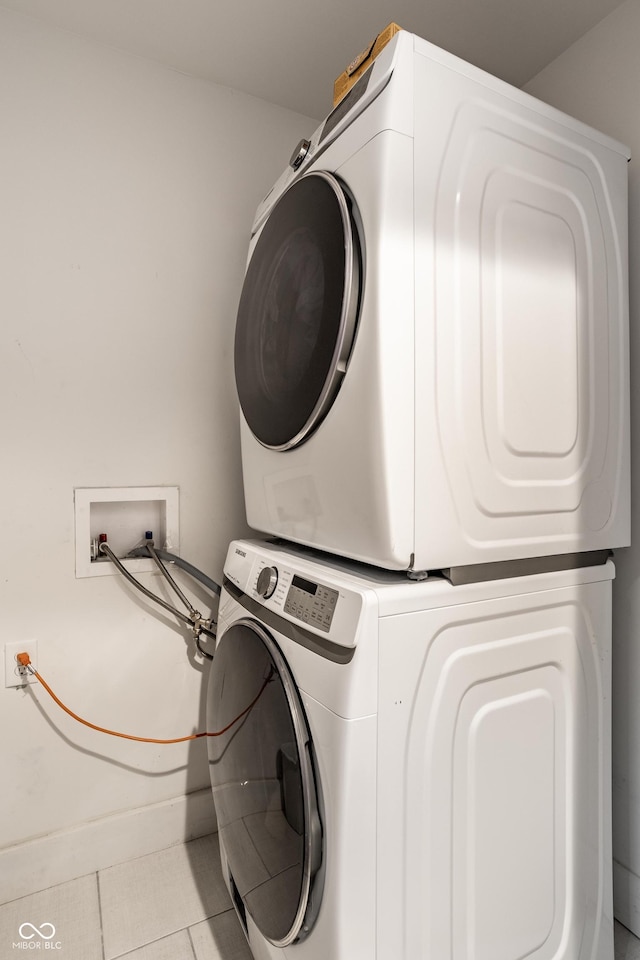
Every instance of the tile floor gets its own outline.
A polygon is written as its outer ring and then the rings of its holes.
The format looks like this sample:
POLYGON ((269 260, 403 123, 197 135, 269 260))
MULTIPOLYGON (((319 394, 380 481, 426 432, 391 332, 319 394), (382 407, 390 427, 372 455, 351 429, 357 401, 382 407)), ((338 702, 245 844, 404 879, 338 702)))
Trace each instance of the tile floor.
MULTIPOLYGON (((21 925, 25 943, 35 942, 37 937, 29 923, 47 935, 55 925, 47 955, 58 960, 224 960, 252 960, 221 876, 217 837, 213 835, 105 869, 0 906, 0 957, 4 960, 37 951, 32 947, 19 947, 21 925)), ((640 940, 616 922, 615 939, 615 960, 640 960, 640 940)))
POLYGON ((114 866, 0 906, 0 956, 3 960, 37 952, 31 947, 14 947, 20 940, 20 926, 29 943, 41 939, 27 924, 32 924, 48 936, 52 924, 56 929, 46 956, 60 960, 205 960, 251 960, 251 955, 222 879, 216 834, 114 866))

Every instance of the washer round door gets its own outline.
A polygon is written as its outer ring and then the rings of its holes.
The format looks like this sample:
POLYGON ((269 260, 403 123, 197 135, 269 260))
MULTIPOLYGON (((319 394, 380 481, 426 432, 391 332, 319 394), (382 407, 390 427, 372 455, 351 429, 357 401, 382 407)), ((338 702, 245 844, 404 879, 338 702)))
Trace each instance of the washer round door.
POLYGON ((337 178, 321 170, 301 177, 286 191, 274 207, 256 243, 247 270, 237 316, 235 343, 235 374, 240 403, 247 424, 260 443, 275 450, 287 450, 305 441, 329 411, 342 381, 353 344, 361 295, 362 259, 352 202, 337 178))
POLYGON ((305 938, 314 923, 321 896, 322 833, 309 729, 294 681, 276 642, 258 622, 242 618, 226 630, 218 642, 210 674, 207 701, 207 730, 224 732, 208 739, 209 765, 221 844, 225 853, 236 905, 249 913, 262 935, 278 947, 305 938))

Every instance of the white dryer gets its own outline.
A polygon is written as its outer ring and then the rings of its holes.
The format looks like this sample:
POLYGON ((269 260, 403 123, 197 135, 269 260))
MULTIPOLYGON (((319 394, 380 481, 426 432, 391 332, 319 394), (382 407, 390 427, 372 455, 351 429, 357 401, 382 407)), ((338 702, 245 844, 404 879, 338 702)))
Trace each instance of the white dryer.
POLYGON ((235 366, 241 413, 243 471, 248 522, 255 529, 391 569, 430 569, 621 546, 629 543, 627 312, 627 151, 614 141, 412 35, 401 31, 309 140, 296 149, 289 168, 257 210, 236 329, 235 366))
POLYGON ((613 960, 610 787, 610 602, 613 564, 455 587, 438 576, 417 584, 390 572, 331 562, 307 551, 256 541, 236 541, 229 547, 220 606, 219 637, 207 694, 208 731, 225 733, 208 741, 224 877, 256 960, 513 960, 525 956, 543 960, 613 960))

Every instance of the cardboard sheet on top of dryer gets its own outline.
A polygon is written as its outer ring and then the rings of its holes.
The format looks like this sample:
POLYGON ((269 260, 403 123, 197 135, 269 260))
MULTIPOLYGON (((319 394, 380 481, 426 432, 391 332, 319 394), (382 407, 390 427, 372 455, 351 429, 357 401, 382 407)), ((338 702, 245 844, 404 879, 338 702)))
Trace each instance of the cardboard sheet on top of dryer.
POLYGON ((392 21, 371 42, 348 66, 345 70, 334 82, 333 106, 338 104, 389 42, 402 28, 392 21))

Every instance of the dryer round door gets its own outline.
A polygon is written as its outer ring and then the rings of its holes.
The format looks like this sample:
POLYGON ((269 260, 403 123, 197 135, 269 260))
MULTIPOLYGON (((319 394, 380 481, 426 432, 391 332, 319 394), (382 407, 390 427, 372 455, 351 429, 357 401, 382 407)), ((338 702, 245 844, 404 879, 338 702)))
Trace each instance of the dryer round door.
POLYGON ((352 202, 337 178, 321 170, 304 175, 289 188, 274 207, 256 243, 247 270, 237 316, 235 343, 235 374, 240 403, 247 424, 261 445, 277 450, 287 450, 303 442, 314 431, 330 409, 342 381, 354 340, 361 295, 362 257, 352 202))
POLYGON ((229 627, 219 640, 211 668, 207 699, 207 730, 224 731, 220 736, 208 737, 209 765, 221 844, 225 854, 235 900, 249 913, 263 937, 279 947, 304 938, 313 926, 321 895, 322 833, 309 729, 294 680, 276 642, 258 622, 242 618, 229 627))

